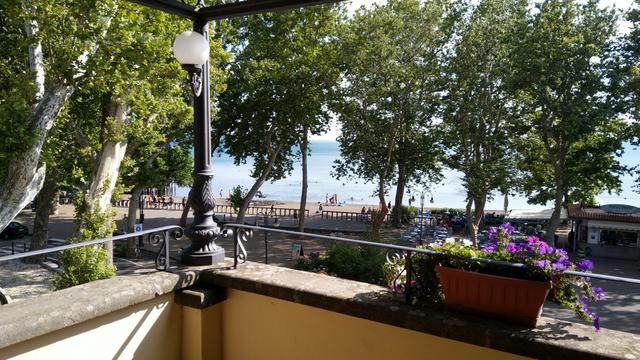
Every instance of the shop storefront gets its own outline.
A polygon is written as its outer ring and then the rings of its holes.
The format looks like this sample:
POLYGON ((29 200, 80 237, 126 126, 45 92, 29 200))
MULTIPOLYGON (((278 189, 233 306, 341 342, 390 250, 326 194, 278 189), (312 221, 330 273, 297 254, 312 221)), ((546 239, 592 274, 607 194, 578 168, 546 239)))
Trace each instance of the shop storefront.
POLYGON ((582 249, 587 257, 604 257, 621 259, 636 260, 640 259, 640 208, 627 205, 614 205, 603 205, 599 207, 582 207, 578 205, 569 206, 569 218, 574 222, 574 237, 577 241, 575 245, 575 249, 582 249))

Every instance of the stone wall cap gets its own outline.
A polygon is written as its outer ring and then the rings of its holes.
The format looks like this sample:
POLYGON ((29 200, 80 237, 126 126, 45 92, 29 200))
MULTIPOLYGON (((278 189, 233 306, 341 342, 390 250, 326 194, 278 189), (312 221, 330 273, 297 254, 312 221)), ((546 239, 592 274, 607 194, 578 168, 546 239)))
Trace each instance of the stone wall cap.
POLYGON ((341 313, 467 343, 534 358, 557 359, 575 358, 580 359, 605 358, 640 359, 640 336, 629 333, 604 329, 596 333, 592 326, 542 317, 536 329, 527 329, 484 318, 447 311, 443 306, 418 307, 405 305, 401 296, 384 287, 317 274, 262 264, 248 262, 233 270, 206 270, 201 273, 200 286, 206 285, 221 286, 268 296, 341 313))
POLYGON ((150 300, 162 295, 168 294, 194 284, 198 278, 200 270, 185 269, 172 272, 155 272, 150 274, 121 276, 89 283, 57 291, 6 305, 0 307, 0 348, 5 347, 58 330, 150 300))

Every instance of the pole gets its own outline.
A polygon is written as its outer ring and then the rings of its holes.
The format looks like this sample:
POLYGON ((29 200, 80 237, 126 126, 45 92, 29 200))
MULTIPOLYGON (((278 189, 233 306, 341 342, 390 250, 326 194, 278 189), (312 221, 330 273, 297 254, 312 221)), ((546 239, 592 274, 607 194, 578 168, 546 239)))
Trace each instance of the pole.
POLYGON ((419 243, 422 244, 423 244, 423 231, 424 223, 423 225, 424 217, 424 192, 425 191, 421 192, 421 201, 420 220, 420 239, 419 243))
POLYGON ((266 231, 264 231, 264 237, 265 255, 265 264, 268 264, 268 232, 266 231))
MULTIPOLYGON (((215 201, 211 182, 214 175, 211 162, 210 98, 209 87, 210 65, 208 59, 201 68, 191 67, 190 72, 194 93, 194 176, 192 205, 194 220, 188 234, 191 240, 191 245, 182 252, 182 261, 188 265, 210 265, 224 261, 225 253, 224 249, 217 245, 214 241, 221 231, 213 219, 213 211, 215 207, 215 201)), ((194 31, 201 33, 208 41, 208 21, 200 20, 194 20, 194 31)))
MULTIPOLYGON (((143 224, 144 222, 144 199, 145 195, 141 194, 139 198, 140 219, 140 224, 143 224)), ((138 239, 138 246, 140 247, 144 247, 143 238, 143 236, 139 236, 138 239)))

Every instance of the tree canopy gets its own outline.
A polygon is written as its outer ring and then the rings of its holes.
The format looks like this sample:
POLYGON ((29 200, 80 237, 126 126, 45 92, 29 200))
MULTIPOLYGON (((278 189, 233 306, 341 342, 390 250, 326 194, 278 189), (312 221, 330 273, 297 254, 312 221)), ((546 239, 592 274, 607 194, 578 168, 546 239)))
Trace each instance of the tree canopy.
POLYGON ((618 118, 609 95, 609 75, 606 61, 611 56, 610 45, 616 32, 617 16, 615 11, 608 9, 600 9, 597 1, 591 1, 581 4, 568 0, 547 0, 537 5, 537 11, 528 13, 526 22, 514 34, 515 47, 511 56, 514 64, 511 80, 511 85, 518 95, 518 100, 523 107, 524 134, 520 148, 520 168, 524 173, 522 189, 532 203, 554 202, 554 212, 550 222, 548 236, 553 238, 562 206, 573 201, 584 201, 605 190, 615 191, 620 189, 620 175, 625 171, 618 158, 624 136, 625 123, 618 118))
MULTIPOLYGON (((243 18, 235 24, 237 29, 231 51, 235 56, 229 67, 227 89, 219 98, 220 116, 215 125, 222 142, 224 151, 233 157, 237 164, 253 161, 253 176, 257 180, 245 197, 245 209, 264 181, 281 179, 291 172, 296 155, 294 147, 300 140, 303 130, 315 135, 326 130, 329 123, 329 110, 328 105, 338 74, 333 63, 334 51, 332 43, 338 18, 338 7, 330 4, 287 12, 270 13, 243 18)), ((242 209, 237 221, 243 221, 242 209)))

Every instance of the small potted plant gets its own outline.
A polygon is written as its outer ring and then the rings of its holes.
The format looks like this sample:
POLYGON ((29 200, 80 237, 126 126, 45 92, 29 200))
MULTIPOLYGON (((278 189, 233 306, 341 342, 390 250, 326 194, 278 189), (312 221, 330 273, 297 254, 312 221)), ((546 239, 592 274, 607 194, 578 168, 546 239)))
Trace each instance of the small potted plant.
MULTIPOLYGON (((504 224, 498 227, 491 227, 488 232, 489 242, 479 248, 472 247, 469 242, 450 242, 438 243, 422 247, 439 252, 436 256, 420 254, 414 255, 418 275, 438 272, 438 281, 420 281, 420 275, 416 284, 418 293, 428 294, 425 298, 433 298, 436 293, 445 303, 451 309, 497 318, 529 327, 535 327, 544 303, 547 298, 572 311, 580 318, 591 323, 599 331, 599 317, 589 309, 588 304, 605 298, 601 288, 592 287, 588 278, 566 274, 566 270, 592 271, 593 263, 589 260, 583 259, 574 263, 570 261, 567 252, 550 246, 536 236, 513 238, 513 227, 509 224, 504 224), (516 263, 520 266, 506 266, 500 262, 516 263), (497 262, 487 263, 477 259, 491 259, 497 262)), ((405 271, 398 266, 388 266, 386 270, 395 269, 397 275, 389 274, 388 279, 398 278, 397 273, 405 271)))

